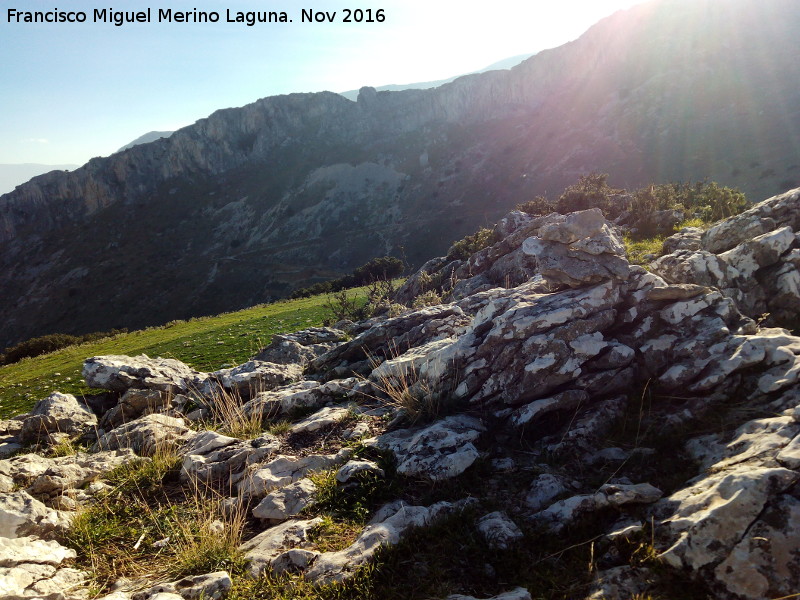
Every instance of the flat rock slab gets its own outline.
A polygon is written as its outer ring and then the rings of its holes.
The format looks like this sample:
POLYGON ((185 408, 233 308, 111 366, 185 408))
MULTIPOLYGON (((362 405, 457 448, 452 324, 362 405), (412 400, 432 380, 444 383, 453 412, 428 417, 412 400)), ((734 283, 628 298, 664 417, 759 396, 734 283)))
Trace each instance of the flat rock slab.
POLYGON ((396 456, 398 461, 397 472, 409 476, 422 476, 435 481, 447 479, 463 473, 478 458, 479 454, 473 443, 478 439, 485 428, 480 420, 466 415, 457 415, 448 417, 421 429, 406 429, 384 434, 375 439, 372 443, 379 448, 389 450, 396 456))

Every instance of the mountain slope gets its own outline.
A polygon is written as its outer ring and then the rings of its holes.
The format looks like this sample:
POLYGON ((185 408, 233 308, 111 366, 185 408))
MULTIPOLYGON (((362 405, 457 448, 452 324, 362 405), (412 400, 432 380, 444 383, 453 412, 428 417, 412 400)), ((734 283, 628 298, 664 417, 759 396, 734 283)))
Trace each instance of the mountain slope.
MULTIPOLYGON (((433 81, 421 82, 406 84, 392 84, 375 87, 376 91, 399 91, 413 89, 427 89, 437 87, 453 81, 461 76, 455 76, 450 78, 433 81)), ((509 69, 519 64, 534 54, 530 53, 507 58, 472 73, 482 73, 493 70, 509 69)), ((360 90, 348 90, 339 94, 350 100, 356 101, 360 90)))
POLYGON ((558 191, 592 168, 612 173, 611 183, 630 187, 656 181, 710 178, 740 187, 753 197, 763 197, 797 184, 800 137, 800 65, 795 59, 796 31, 800 30, 800 6, 792 0, 679 0, 647 3, 603 20, 576 41, 538 54, 510 70, 466 76, 435 89, 380 92, 364 87, 355 103, 333 93, 297 94, 263 99, 242 108, 221 110, 169 137, 91 162, 74 172, 43 175, 0 198, 0 285, 5 291, 0 306, 7 318, 0 329, 0 345, 41 333, 145 326, 177 318, 230 310, 284 295, 293 288, 349 270, 376 255, 395 253, 415 265, 446 249, 449 243, 539 193, 558 191))
POLYGON ((121 152, 138 145, 152 142, 162 138, 167 138, 171 136, 173 132, 171 131, 151 131, 139 137, 127 144, 121 147, 117 152, 121 152))
POLYGON ((0 194, 4 194, 11 191, 17 186, 22 184, 35 176, 52 171, 57 170, 61 171, 74 169, 79 166, 73 164, 55 165, 49 165, 34 163, 22 163, 20 164, 0 164, 0 194))

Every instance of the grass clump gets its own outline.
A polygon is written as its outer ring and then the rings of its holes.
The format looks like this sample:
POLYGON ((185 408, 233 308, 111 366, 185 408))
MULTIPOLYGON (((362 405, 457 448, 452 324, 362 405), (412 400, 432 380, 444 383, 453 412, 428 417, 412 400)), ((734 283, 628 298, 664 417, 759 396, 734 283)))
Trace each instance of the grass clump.
POLYGON ((624 238, 624 243, 629 262, 633 264, 641 265, 645 266, 655 259, 651 258, 661 256, 664 239, 664 237, 660 236, 638 240, 626 235, 624 238))
POLYGON ((89 571, 97 587, 103 589, 121 577, 133 577, 145 574, 159 578, 173 578, 241 567, 243 562, 239 552, 245 520, 245 511, 221 511, 221 494, 195 482, 178 483, 179 458, 172 450, 159 451, 153 458, 134 461, 115 469, 106 476, 113 487, 98 497, 94 503, 77 515, 65 536, 67 545, 79 551, 78 566, 89 571))

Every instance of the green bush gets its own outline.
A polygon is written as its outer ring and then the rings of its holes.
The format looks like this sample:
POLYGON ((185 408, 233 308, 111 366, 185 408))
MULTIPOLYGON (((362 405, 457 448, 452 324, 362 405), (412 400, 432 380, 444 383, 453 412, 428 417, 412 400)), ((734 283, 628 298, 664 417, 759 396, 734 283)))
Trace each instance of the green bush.
POLYGON ((321 294, 327 294, 339 292, 346 289, 368 285, 376 281, 386 281, 399 277, 405 271, 405 265, 401 259, 389 256, 375 258, 355 269, 352 273, 339 278, 317 283, 307 287, 295 290, 290 297, 294 299, 308 297, 321 294))
POLYGON ((499 236, 492 229, 482 228, 475 233, 467 236, 453 244, 448 251, 447 260, 467 260, 472 254, 490 246, 499 241, 499 236))
POLYGON ((620 206, 613 201, 613 197, 623 194, 626 190, 611 188, 607 182, 608 174, 593 172, 587 175, 580 176, 578 182, 567 187, 556 202, 556 210, 560 213, 565 214, 571 212, 585 210, 592 208, 600 208, 609 219, 618 215, 620 206))
POLYGON ((737 189, 721 186, 715 182, 676 183, 654 184, 631 191, 609 187, 607 174, 594 172, 580 177, 578 182, 567 187, 555 203, 542 196, 517 206, 518 209, 533 215, 546 214, 554 210, 562 214, 593 208, 600 208, 608 220, 614 220, 623 216, 621 224, 635 226, 634 239, 642 239, 672 234, 672 228, 665 225, 667 220, 656 218, 659 211, 677 210, 684 214, 683 220, 706 226, 714 222, 742 212, 748 204, 744 194, 737 189))
POLYGON ((55 351, 76 344, 97 340, 127 332, 127 329, 118 330, 114 329, 108 332, 97 332, 89 333, 79 336, 58 333, 41 336, 29 339, 7 349, 0 357, 0 364, 6 365, 16 363, 24 358, 37 356, 55 351))

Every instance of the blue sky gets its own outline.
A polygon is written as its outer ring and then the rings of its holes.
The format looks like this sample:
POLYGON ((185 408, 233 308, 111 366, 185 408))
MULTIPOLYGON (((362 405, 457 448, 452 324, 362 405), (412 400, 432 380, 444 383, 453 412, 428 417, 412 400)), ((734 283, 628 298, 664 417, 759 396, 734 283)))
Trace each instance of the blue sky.
POLYGON ((0 26, 0 163, 82 164, 94 156, 107 155, 142 134, 152 130, 170 130, 188 125, 218 109, 246 104, 262 97, 293 92, 343 91, 369 85, 399 84, 440 79, 480 69, 504 58, 560 45, 575 38, 600 18, 635 4, 637 0, 494 0, 490 2, 395 0, 374 2, 266 0, 192 0, 111 1, 93 0, 3 0, 0 26), (21 11, 86 11, 87 23, 28 24, 7 22, 9 7, 21 11), (109 23, 91 23, 93 9, 142 10, 152 8, 153 22, 115 26, 109 23), (227 11, 287 11, 293 23, 244 25, 224 23, 227 11), (222 20, 215 24, 156 22, 157 9, 219 11, 222 20), (341 23, 344 8, 384 9, 386 17, 384 23, 341 23), (300 23, 301 8, 337 13, 336 23, 300 23))

